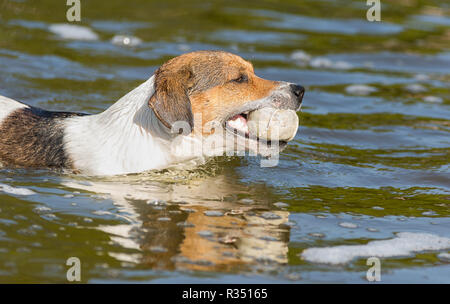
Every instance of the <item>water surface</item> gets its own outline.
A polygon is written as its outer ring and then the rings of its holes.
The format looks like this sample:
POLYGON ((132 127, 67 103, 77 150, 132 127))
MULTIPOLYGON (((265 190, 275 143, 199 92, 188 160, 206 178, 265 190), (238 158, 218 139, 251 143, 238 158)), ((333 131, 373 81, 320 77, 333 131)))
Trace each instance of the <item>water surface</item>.
MULTIPOLYGON (((400 232, 424 233, 450 238, 450 92, 449 7, 446 1, 395 1, 383 3, 381 23, 367 23, 365 1, 221 1, 82 1, 82 25, 94 33, 90 40, 61 38, 54 25, 65 23, 66 7, 53 1, 2 1, 0 7, 0 94, 46 109, 98 113, 151 76, 155 69, 169 58, 192 50, 219 49, 234 52, 253 62, 257 74, 268 79, 296 82, 307 88, 298 134, 281 155, 279 166, 261 169, 259 160, 254 158, 217 158, 196 169, 182 171, 170 170, 118 177, 99 178, 42 170, 0 168, 0 282, 66 282, 66 259, 77 256, 82 262, 82 282, 178 282, 257 283, 366 282, 366 257, 357 258, 348 263, 334 265, 305 260, 301 254, 307 248, 366 244, 374 240, 393 239, 400 232), (140 38, 134 46, 112 44, 111 39, 118 34, 140 38), (354 84, 365 86, 355 92, 354 84)), ((405 256, 382 258, 382 282, 450 282, 448 249, 417 251, 405 256)))

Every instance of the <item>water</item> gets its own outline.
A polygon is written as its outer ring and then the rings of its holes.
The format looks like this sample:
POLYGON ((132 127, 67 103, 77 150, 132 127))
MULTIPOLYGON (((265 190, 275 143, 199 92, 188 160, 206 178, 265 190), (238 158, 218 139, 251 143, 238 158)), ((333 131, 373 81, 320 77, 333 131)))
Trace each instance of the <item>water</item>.
MULTIPOLYGON (((449 8, 447 1, 404 1, 382 3, 382 23, 370 23, 365 20, 365 1, 211 1, 128 1, 82 2, 82 25, 88 28, 90 40, 60 38, 54 25, 65 23, 66 7, 47 1, 0 1, 0 94, 48 109, 97 113, 148 78, 158 66, 168 59, 184 52, 201 49, 221 49, 237 53, 254 63, 257 74, 269 79, 298 82, 307 88, 298 134, 281 156, 277 168, 261 168, 256 158, 218 158, 196 169, 181 171, 166 171, 107 178, 99 178, 48 171, 0 168, 0 282, 66 282, 66 259, 77 256, 81 261, 82 282, 218 282, 222 283, 335 282, 366 282, 366 256, 336 265, 306 260, 301 253, 308 248, 366 244, 372 241, 395 239, 398 232, 422 233, 450 238, 450 145, 449 8)), ((450 267, 444 254, 450 249, 412 251, 407 255, 381 257, 382 282, 450 282, 450 267)))

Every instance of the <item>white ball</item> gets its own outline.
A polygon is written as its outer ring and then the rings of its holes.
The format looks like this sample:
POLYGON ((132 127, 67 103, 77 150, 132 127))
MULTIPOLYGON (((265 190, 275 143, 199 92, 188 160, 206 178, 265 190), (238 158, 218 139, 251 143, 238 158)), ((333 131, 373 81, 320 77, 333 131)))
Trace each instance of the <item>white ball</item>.
POLYGON ((248 123, 249 133, 257 136, 261 139, 270 140, 289 141, 294 138, 298 129, 299 121, 296 111, 277 109, 267 107, 250 112, 248 118, 248 123))

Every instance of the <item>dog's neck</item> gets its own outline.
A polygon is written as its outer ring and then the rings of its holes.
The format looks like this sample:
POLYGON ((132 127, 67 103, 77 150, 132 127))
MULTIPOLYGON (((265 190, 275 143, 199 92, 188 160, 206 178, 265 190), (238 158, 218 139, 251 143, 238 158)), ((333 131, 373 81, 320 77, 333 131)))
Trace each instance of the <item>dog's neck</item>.
POLYGON ((87 116, 70 118, 65 121, 65 135, 64 139, 67 153, 74 163, 75 168, 87 173, 97 175, 108 175, 132 173, 165 168, 175 163, 183 161, 171 154, 170 137, 168 131, 147 104, 154 91, 154 76, 124 96, 109 108, 100 114, 87 116))

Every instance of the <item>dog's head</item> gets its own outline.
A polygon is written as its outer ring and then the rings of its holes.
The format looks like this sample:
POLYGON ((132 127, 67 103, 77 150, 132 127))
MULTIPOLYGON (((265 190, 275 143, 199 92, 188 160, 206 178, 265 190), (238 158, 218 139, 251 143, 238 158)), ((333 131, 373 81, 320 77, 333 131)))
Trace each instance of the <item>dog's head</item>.
MULTIPOLYGON (((252 64, 236 55, 221 51, 198 51, 176 57, 163 64, 155 73, 155 94, 149 99, 149 104, 158 119, 168 128, 178 133, 179 124, 190 127, 188 131, 183 130, 183 134, 207 137, 215 135, 228 133, 246 140, 244 144, 233 145, 232 149, 242 151, 254 150, 260 154, 269 154, 266 148, 270 145, 270 141, 260 139, 257 135, 249 132, 247 124, 250 112, 264 108, 271 108, 297 111, 301 106, 304 90, 301 86, 285 82, 265 80, 255 75, 252 64)), ((285 141, 281 140, 280 145, 286 145, 285 141)))

